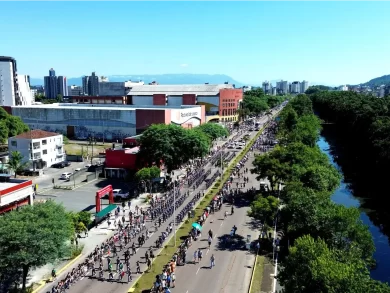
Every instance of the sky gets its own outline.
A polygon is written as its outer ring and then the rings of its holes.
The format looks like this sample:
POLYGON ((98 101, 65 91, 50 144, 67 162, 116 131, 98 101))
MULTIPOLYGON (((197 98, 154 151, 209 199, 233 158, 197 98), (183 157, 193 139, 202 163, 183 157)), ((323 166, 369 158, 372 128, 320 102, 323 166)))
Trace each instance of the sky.
POLYGON ((390 74, 390 40, 389 36, 390 22, 390 2, 178 2, 0 2, 0 55, 16 57, 19 74, 27 74, 35 78, 43 78, 52 66, 58 75, 77 77, 96 71, 98 75, 122 75, 180 73, 225 74, 244 84, 258 84, 265 80, 308 80, 312 82, 333 85, 362 83, 379 76, 390 74))

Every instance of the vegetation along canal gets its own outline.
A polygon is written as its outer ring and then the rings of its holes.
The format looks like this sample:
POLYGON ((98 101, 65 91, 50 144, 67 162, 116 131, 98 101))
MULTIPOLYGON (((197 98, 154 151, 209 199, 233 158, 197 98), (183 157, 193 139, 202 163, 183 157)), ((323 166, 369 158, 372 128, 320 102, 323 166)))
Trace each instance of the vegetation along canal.
MULTIPOLYGON (((349 150, 342 146, 340 140, 335 133, 331 126, 324 126, 320 139, 317 143, 321 150, 328 156, 330 160, 341 173, 344 177, 339 187, 332 196, 333 201, 348 207, 352 206, 359 207, 361 212, 361 219, 364 224, 368 225, 373 238, 376 249, 374 256, 377 264, 376 268, 371 271, 371 277, 377 280, 390 283, 390 254, 389 235, 386 236, 384 227, 390 216, 390 211, 384 210, 389 205, 384 202, 381 203, 374 199, 361 188, 353 180, 349 180, 357 174, 347 174, 352 169, 344 165, 349 163, 345 157, 350 155, 349 150), (345 159, 340 159, 342 157, 345 159)), ((368 179, 365 185, 374 185, 368 179)), ((358 170, 357 172, 362 172, 362 170, 358 170)), ((382 183, 388 186, 386 182, 382 183)))

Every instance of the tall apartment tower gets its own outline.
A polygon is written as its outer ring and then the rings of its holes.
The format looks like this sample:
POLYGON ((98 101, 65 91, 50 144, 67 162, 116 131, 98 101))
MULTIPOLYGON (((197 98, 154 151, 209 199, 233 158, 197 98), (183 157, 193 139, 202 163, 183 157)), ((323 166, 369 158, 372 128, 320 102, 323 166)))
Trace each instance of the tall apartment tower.
POLYGON ((58 76, 57 79, 57 86, 58 94, 62 95, 62 97, 64 96, 68 96, 68 90, 67 81, 66 77, 62 76, 58 76))
POLYGON ((49 71, 49 76, 45 76, 44 79, 44 85, 45 93, 45 97, 49 99, 54 99, 57 97, 58 91, 58 85, 57 78, 55 74, 55 72, 53 68, 52 67, 49 71))
POLYGON ((271 93, 272 85, 271 86, 270 82, 266 81, 264 83, 263 81, 262 87, 265 94, 269 94, 271 93))
POLYGON ((99 78, 100 77, 96 76, 95 72, 92 72, 91 76, 84 76, 82 79, 82 83, 83 91, 85 95, 94 96, 98 96, 99 94, 99 78))
POLYGON ((300 93, 301 91, 301 86, 299 81, 294 81, 293 83, 292 81, 291 88, 291 93, 296 94, 300 93))
POLYGON ((301 82, 301 93, 305 93, 309 86, 309 82, 304 80, 301 82))
POLYGON ((289 90, 289 85, 288 81, 284 81, 282 80, 279 82, 277 82, 277 87, 276 85, 277 91, 278 93, 283 94, 288 94, 290 89, 289 90))
POLYGON ((0 56, 0 106, 10 106, 21 105, 20 100, 18 84, 17 71, 17 66, 15 58, 4 56, 0 56))

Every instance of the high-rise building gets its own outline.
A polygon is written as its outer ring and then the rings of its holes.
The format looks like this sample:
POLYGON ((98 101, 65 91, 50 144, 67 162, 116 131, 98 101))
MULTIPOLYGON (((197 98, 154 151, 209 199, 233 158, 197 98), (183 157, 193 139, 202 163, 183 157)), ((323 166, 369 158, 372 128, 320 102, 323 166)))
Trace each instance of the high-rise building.
POLYGON ((92 72, 91 76, 85 76, 82 78, 82 82, 83 92, 85 95, 94 96, 98 96, 99 94, 99 78, 100 77, 96 76, 95 72, 92 72))
POLYGON ((58 92, 58 88, 57 77, 55 76, 55 72, 53 68, 52 67, 49 71, 49 76, 45 76, 44 79, 45 97, 48 99, 55 99, 57 96, 58 92))
POLYGON ((272 84, 271 86, 270 82, 266 81, 264 83, 263 81, 262 87, 265 94, 270 94, 271 92, 272 84))
POLYGON ((277 94, 277 88, 276 87, 272 87, 272 93, 270 93, 274 96, 278 95, 277 94))
POLYGON ((305 80, 304 79, 301 83, 301 93, 305 93, 306 91, 309 87, 309 82, 305 80))
POLYGON ((0 56, 0 106, 11 106, 20 105, 20 100, 18 84, 17 79, 17 66, 15 58, 4 56, 0 56))
POLYGON ((294 81, 293 83, 292 81, 291 88, 291 93, 296 94, 300 93, 301 92, 301 88, 300 83, 299 81, 294 81))
POLYGON ((59 94, 63 96, 67 96, 68 94, 67 84, 66 77, 62 76, 58 76, 58 78, 55 74, 55 71, 52 67, 49 71, 49 76, 44 76, 44 81, 45 97, 49 99, 56 99, 59 94))
POLYGON ((278 93, 283 94, 288 94, 289 92, 289 85, 288 81, 284 81, 282 80, 279 82, 277 82, 277 87, 276 85, 277 91, 278 93))
POLYGON ((58 95, 59 93, 62 97, 67 96, 68 96, 68 92, 67 81, 66 77, 62 76, 58 76, 57 79, 57 85, 58 95))
POLYGON ((19 94, 20 100, 20 105, 31 105, 35 99, 31 92, 30 85, 30 77, 27 75, 18 75, 19 94))

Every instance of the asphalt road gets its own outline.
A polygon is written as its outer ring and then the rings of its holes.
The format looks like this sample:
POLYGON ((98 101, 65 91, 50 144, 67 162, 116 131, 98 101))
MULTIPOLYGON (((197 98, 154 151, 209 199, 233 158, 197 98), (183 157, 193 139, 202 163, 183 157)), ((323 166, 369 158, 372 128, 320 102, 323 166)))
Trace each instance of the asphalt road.
MULTIPOLYGON (((235 250, 233 254, 225 250, 217 250, 213 246, 211 251, 204 256, 204 260, 197 273, 196 265, 187 265, 177 270, 177 288, 174 292, 186 292, 186 290, 191 290, 191 292, 226 292, 222 290, 230 290, 228 292, 244 292, 240 289, 242 286, 242 278, 246 280, 251 273, 250 265, 253 265, 253 257, 244 250, 235 250), (210 252, 215 254, 217 268, 208 269, 210 252)), ((105 280, 101 281, 90 277, 90 271, 88 276, 74 284, 67 292, 70 293, 93 293, 97 292, 116 293, 122 293, 127 292, 131 284, 126 282, 120 283, 116 281, 108 282, 108 272, 104 273, 105 280)), ((234 223, 238 228, 237 233, 248 233, 249 222, 246 213, 249 207, 237 207, 233 216, 229 216, 226 220, 220 220, 223 212, 210 216, 216 218, 211 222, 208 220, 204 230, 208 232, 209 226, 217 233, 216 237, 229 232, 234 223)), ((166 229, 169 223, 173 221, 173 217, 170 217, 146 242, 144 246, 140 247, 135 256, 132 256, 130 261, 132 273, 136 271, 136 261, 138 260, 142 263, 141 270, 146 270, 146 265, 143 258, 146 250, 153 246, 160 233, 166 229)), ((209 177, 210 177, 218 170, 209 164, 205 168, 206 171, 211 168, 212 172, 209 177)), ((206 189, 204 183, 191 193, 193 194, 206 189)), ((191 194, 179 209, 180 210, 191 200, 192 196, 191 194)), ((199 245, 204 247, 207 242, 201 241, 197 241, 193 246, 199 245)), ((85 190, 79 189, 80 193, 78 197, 87 196, 85 190)), ((51 290, 52 284, 44 287, 45 291, 51 290)), ((267 117, 263 117, 260 122, 263 124, 267 121, 267 117)), ((72 267, 66 270, 60 278, 70 271, 72 267)), ((82 258, 72 266, 73 267, 82 262, 82 258)), ((252 177, 250 181, 256 184, 257 180, 252 177)), ((253 137, 257 132, 251 132, 249 136, 253 137)), ((189 189, 183 187, 182 193, 189 189)), ((65 198, 69 193, 60 195, 65 198)), ((252 239, 257 236, 253 231, 252 239)), ((154 225, 148 222, 146 227, 154 225)), ((133 280, 138 276, 133 273, 133 280)), ((215 238, 213 245, 218 244, 215 238)), ((105 268, 107 268, 107 262, 104 262, 105 268)), ((123 254, 119 253, 120 257, 123 258, 123 254)), ((67 208, 69 203, 64 203, 67 208)), ((93 197, 93 191, 89 196, 93 197)), ((187 258, 191 258, 190 253, 187 258)), ((156 250, 155 255, 159 254, 156 250)))
MULTIPOLYGON (((245 246, 247 236, 250 235, 251 241, 257 239, 259 233, 258 226, 254 225, 251 218, 246 215, 249 210, 249 201, 244 199, 236 201, 234 205, 234 214, 230 215, 231 209, 231 204, 223 204, 222 209, 214 214, 211 214, 204 225, 202 231, 202 237, 198 240, 193 242, 187 253, 187 264, 183 266, 179 266, 176 271, 177 280, 176 286, 173 290, 177 292, 190 293, 194 292, 213 293, 228 293, 247 292, 249 285, 255 258, 255 255, 247 250, 245 246), (237 228, 236 236, 232 242, 228 245, 223 244, 222 237, 229 234, 235 224, 237 228), (194 263, 193 260, 194 251, 199 249, 203 250, 203 260, 199 263, 194 263), (207 240, 209 230, 213 230, 213 241, 209 250, 207 240), (211 268, 210 258, 212 254, 215 258, 215 267, 211 268), (223 217, 226 210, 228 215, 226 219, 223 217)), ((257 184, 256 175, 250 174, 244 174, 249 177, 250 184, 243 189, 245 190, 257 184)), ((253 158, 250 158, 244 167, 251 169, 253 158)), ((236 177, 233 182, 244 182, 236 177)))

